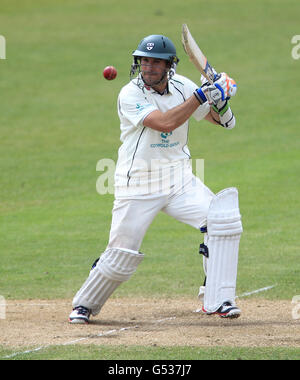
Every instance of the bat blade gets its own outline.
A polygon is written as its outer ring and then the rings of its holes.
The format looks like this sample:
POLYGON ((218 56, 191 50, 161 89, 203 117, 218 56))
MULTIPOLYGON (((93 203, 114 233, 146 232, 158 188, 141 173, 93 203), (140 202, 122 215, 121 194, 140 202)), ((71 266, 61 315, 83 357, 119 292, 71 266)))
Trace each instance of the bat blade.
POLYGON ((208 62, 206 57, 200 49, 189 30, 187 25, 183 23, 182 28, 182 43, 185 51, 188 56, 195 66, 202 74, 211 84, 214 82, 216 76, 213 68, 208 62))

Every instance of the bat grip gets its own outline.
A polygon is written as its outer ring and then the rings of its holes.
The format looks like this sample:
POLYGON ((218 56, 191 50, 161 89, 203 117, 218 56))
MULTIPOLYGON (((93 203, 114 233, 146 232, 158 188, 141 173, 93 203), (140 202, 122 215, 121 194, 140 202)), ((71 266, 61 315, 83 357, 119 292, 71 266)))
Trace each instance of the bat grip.
POLYGON ((220 80, 221 74, 217 73, 216 73, 214 77, 214 82, 218 80, 219 78, 220 80))

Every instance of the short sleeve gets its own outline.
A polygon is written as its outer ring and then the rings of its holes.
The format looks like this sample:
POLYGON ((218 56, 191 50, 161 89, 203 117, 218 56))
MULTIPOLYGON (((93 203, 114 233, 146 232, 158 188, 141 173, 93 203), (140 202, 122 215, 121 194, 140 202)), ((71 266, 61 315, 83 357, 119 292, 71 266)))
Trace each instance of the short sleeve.
POLYGON ((210 106, 208 102, 203 103, 205 104, 200 105, 197 109, 193 114, 193 117, 198 121, 202 120, 203 119, 207 116, 210 111, 210 106))
POLYGON ((142 92, 136 91, 121 91, 118 101, 119 109, 119 115, 127 119, 130 123, 136 127, 142 124, 143 121, 148 114, 158 109, 146 99, 142 92))

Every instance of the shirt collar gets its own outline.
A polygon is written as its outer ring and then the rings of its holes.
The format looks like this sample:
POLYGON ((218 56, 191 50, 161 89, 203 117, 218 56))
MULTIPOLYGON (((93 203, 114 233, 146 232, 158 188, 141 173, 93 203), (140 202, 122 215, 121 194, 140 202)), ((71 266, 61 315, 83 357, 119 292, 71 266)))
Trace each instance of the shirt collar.
POLYGON ((163 95, 172 94, 173 92, 173 86, 170 86, 170 82, 168 80, 167 86, 164 92, 162 93, 160 93, 156 91, 152 88, 146 85, 144 85, 145 90, 151 93, 152 94, 157 94, 163 96, 163 95))

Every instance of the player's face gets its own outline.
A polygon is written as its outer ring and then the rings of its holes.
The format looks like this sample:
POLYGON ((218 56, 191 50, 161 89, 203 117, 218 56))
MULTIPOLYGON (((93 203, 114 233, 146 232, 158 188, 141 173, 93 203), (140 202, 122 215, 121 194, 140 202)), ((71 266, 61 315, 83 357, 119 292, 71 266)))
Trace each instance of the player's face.
MULTIPOLYGON (((144 82, 149 86, 152 87, 156 85, 161 83, 162 78, 164 77, 168 70, 166 61, 161 59, 149 57, 142 57, 141 60, 141 70, 144 82)), ((162 81, 166 83, 166 80, 162 81)))

